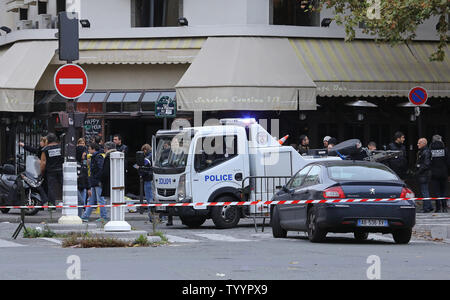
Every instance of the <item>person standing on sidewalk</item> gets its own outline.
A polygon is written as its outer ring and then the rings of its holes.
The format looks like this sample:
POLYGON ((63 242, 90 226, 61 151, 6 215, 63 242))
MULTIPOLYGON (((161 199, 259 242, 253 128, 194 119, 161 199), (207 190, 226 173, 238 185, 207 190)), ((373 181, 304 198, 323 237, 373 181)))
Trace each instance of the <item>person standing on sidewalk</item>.
POLYGON ((50 204, 55 205, 57 197, 61 197, 62 193, 63 181, 63 167, 64 159, 62 155, 61 147, 55 134, 49 133, 47 136, 47 146, 42 149, 41 160, 40 164, 41 174, 46 174, 46 178, 48 187, 48 198, 50 204))
POLYGON ((405 180, 406 178, 408 167, 408 162, 406 156, 406 149, 404 145, 405 139, 405 135, 401 132, 397 131, 394 135, 394 142, 388 145, 388 150, 401 151, 401 155, 395 157, 389 160, 388 165, 402 180, 405 180))
MULTIPOLYGON (((417 178, 418 182, 420 186, 421 196, 424 198, 430 198, 429 189, 429 185, 431 178, 431 153, 427 146, 427 140, 424 138, 420 138, 417 145, 419 150, 417 154, 416 167, 416 172, 415 174, 417 178)), ((430 200, 423 200, 423 213, 433 212, 433 208, 430 200)))
MULTIPOLYGON (((432 143, 430 144, 431 158, 431 178, 430 189, 432 197, 446 197, 447 191, 447 185, 449 173, 450 165, 450 155, 448 154, 448 150, 445 146, 440 135, 434 135, 432 139, 432 143)), ((446 199, 442 200, 436 200, 436 208, 435 212, 447 212, 447 200, 446 199)))
POLYGON ((153 167, 152 160, 152 149, 150 145, 149 144, 145 144, 141 147, 141 151, 143 151, 145 156, 145 167, 143 170, 139 169, 138 172, 141 177, 142 177, 144 184, 144 192, 147 203, 151 202, 153 198, 152 191, 152 184, 153 176, 152 165, 153 167))
POLYGON ((298 152, 302 155, 306 155, 308 154, 309 146, 309 140, 308 136, 304 135, 301 135, 299 139, 299 141, 298 152))
POLYGON ((102 189, 101 196, 104 197, 106 203, 110 202, 111 192, 111 174, 110 176, 111 168, 111 153, 116 152, 116 144, 113 142, 106 142, 104 145, 105 156, 101 178, 101 183, 102 189))
MULTIPOLYGON (((90 170, 90 174, 88 179, 90 190, 88 190, 89 200, 89 205, 96 205, 94 204, 102 205, 106 205, 104 198, 100 195, 102 194, 101 179, 102 174, 103 170, 104 158, 100 152, 100 148, 98 144, 92 143, 88 145, 88 151, 91 155, 90 170)), ((107 211, 105 207, 101 207, 100 212, 101 218, 96 221, 106 222, 108 218, 107 217, 107 211)), ((93 209, 92 207, 88 207, 82 217, 83 222, 88 222, 93 209)))

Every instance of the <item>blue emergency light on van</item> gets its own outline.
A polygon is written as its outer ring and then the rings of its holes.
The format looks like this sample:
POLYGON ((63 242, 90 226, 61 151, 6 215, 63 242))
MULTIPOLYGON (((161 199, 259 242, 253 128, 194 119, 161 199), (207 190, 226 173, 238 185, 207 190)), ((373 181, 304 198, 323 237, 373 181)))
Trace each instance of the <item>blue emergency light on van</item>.
POLYGON ((212 181, 210 182, 228 181, 232 181, 233 179, 233 175, 231 174, 224 174, 222 175, 206 175, 205 178, 205 182, 212 181))

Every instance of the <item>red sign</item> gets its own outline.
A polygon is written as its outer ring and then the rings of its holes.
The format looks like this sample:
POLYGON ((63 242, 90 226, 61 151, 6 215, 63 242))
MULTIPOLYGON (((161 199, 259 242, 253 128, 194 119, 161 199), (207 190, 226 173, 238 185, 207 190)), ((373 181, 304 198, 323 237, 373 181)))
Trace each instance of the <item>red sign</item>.
POLYGON ((57 91, 61 96, 68 99, 72 99, 77 98, 84 94, 87 88, 88 83, 88 79, 86 74, 84 70, 80 66, 73 64, 66 64, 58 69, 55 74, 54 79, 54 84, 57 91))
POLYGON ((416 87, 412 89, 411 89, 409 93, 409 101, 413 104, 418 106, 426 103, 428 96, 427 92, 424 88, 420 87, 416 87))

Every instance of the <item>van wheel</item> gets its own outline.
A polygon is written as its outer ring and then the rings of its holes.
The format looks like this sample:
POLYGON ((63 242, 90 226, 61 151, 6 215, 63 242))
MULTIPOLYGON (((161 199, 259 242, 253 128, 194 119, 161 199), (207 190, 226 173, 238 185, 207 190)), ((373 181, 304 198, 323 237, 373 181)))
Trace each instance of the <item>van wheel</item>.
MULTIPOLYGON (((239 223, 241 211, 240 207, 236 206, 211 206, 211 217, 216 227, 220 229, 226 229, 235 227, 239 223)), ((232 197, 228 196, 224 196, 219 198, 214 202, 233 202, 237 200, 232 197)))
POLYGON ((322 242, 325 238, 327 234, 328 233, 324 230, 318 227, 317 220, 317 216, 316 207, 314 206, 308 210, 307 229, 308 238, 312 243, 322 242))
POLYGON ((11 210, 7 208, 4 208, 0 209, 0 211, 4 214, 6 214, 11 210))
POLYGON ((397 230, 392 233, 395 243, 400 244, 408 244, 411 238, 412 234, 412 228, 409 228, 405 229, 401 229, 397 230))
POLYGON ((203 225, 206 220, 206 217, 200 216, 187 217, 185 216, 180 216, 180 220, 182 221, 182 224, 187 226, 190 228, 198 228, 202 225, 203 225))
POLYGON ((278 207, 276 205, 273 211, 273 215, 271 219, 272 233, 274 238, 286 238, 287 236, 287 231, 281 227, 280 223, 280 219, 278 207))

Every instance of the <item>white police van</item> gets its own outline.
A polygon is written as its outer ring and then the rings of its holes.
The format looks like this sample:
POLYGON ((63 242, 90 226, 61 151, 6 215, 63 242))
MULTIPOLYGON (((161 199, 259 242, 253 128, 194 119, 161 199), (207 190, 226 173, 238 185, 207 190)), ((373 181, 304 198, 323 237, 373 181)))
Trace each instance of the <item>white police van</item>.
MULTIPOLYGON (((301 156, 292 146, 283 146, 253 119, 223 119, 219 122, 223 125, 186 128, 179 130, 159 130, 153 140, 153 166, 154 184, 153 189, 154 203, 197 203, 242 201, 241 196, 242 187, 249 187, 251 180, 245 180, 252 176, 281 176, 290 177, 305 165, 317 158, 301 156)), ((158 207, 157 211, 169 212, 173 215, 179 216, 183 223, 190 227, 200 227, 208 217, 212 219, 217 228, 230 228, 236 226, 242 217, 248 217, 254 214, 268 211, 269 207, 257 206, 205 206, 167 207, 158 207)), ((263 183, 259 187, 263 194, 251 199, 270 200, 275 192, 275 186, 263 183)), ((340 159, 334 157, 320 159, 340 159)))

